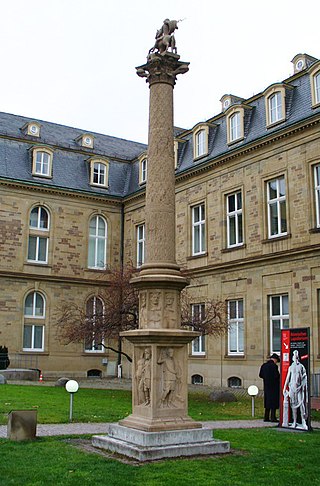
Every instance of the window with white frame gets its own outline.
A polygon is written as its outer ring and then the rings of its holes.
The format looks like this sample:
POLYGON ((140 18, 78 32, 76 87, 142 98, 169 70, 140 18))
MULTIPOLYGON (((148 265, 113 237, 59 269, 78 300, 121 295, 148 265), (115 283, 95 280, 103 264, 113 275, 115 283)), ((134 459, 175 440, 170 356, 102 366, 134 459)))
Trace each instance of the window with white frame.
POLYGON ((85 352, 103 352, 103 339, 99 338, 98 328, 101 327, 104 312, 104 308, 102 300, 98 297, 95 296, 90 298, 87 302, 86 307, 86 317, 88 325, 91 331, 90 336, 85 341, 85 352))
POLYGON ((289 303, 288 294, 284 294, 280 295, 276 295, 270 296, 269 301, 270 311, 270 353, 279 352, 281 351, 281 330, 289 328, 289 303))
POLYGON ((234 141, 240 138, 241 138, 241 121, 240 112, 235 112, 234 114, 230 116, 229 120, 230 136, 230 142, 234 141))
POLYGON ((315 98, 315 102, 316 104, 320 103, 320 72, 314 76, 314 84, 315 98))
POLYGON ((44 351, 44 330, 45 308, 45 298, 40 292, 34 291, 26 295, 24 306, 24 318, 23 341, 23 351, 44 351))
POLYGON ((196 152, 195 150, 196 157, 199 157, 205 154, 206 152, 206 134, 204 129, 202 129, 198 131, 195 136, 196 146, 196 152))
POLYGON ((146 183, 147 179, 147 158, 142 158, 140 162, 140 184, 146 183))
POLYGON ((314 167, 314 175, 315 193, 316 213, 316 226, 320 228, 320 164, 315 166, 314 167))
POLYGON ((238 191, 234 193, 227 196, 227 247, 229 248, 241 245, 243 244, 243 225, 242 192, 238 191))
POLYGON ((270 124, 275 123, 283 118, 282 113, 282 95, 280 91, 276 92, 268 98, 269 114, 269 120, 270 124))
MULTIPOLYGON (((193 327, 195 328, 197 327, 197 323, 202 322, 205 317, 205 305, 206 304, 203 303, 199 304, 192 304, 191 309, 192 313, 192 317, 193 327)), ((192 355, 205 355, 205 335, 202 335, 197 337, 192 341, 192 355)))
POLYGON ((206 249, 205 240, 205 231, 206 233, 205 224, 205 204, 203 203, 196 206, 192 207, 192 255, 196 256, 205 253, 206 249))
POLYGON ((230 300, 227 302, 228 314, 228 355, 244 355, 244 320, 243 299, 237 299, 235 300, 230 300))
POLYGON ((47 263, 48 261, 49 230, 50 222, 49 213, 43 206, 37 206, 32 209, 30 213, 29 228, 28 249, 28 253, 27 260, 31 262, 38 263, 47 263))
POLYGON ((141 224, 136 227, 136 231, 137 251, 137 267, 139 267, 144 263, 145 253, 145 224, 141 224))
POLYGON ((96 215, 91 218, 89 226, 89 240, 88 263, 88 267, 95 269, 106 269, 107 243, 107 223, 105 219, 100 215, 96 215))
POLYGON ((50 149, 43 150, 45 149, 33 149, 33 169, 32 171, 33 175, 44 177, 51 177, 52 171, 52 161, 53 153, 50 149))
POLYGON ((93 170, 92 177, 92 184, 98 185, 101 186, 107 186, 107 178, 108 168, 106 164, 106 163, 96 161, 92 163, 92 172, 93 170))
POLYGON ((287 226, 286 203, 286 194, 285 177, 281 177, 272 180, 267 183, 267 193, 268 215, 268 237, 271 238, 286 235, 287 233, 287 226))

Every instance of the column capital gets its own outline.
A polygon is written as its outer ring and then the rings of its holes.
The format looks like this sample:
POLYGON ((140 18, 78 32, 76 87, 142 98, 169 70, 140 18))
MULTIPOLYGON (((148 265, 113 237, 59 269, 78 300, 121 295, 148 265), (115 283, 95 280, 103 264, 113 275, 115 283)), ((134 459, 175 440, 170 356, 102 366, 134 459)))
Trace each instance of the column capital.
POLYGON ((148 59, 146 64, 136 67, 137 76, 145 77, 150 86, 156 83, 165 83, 174 86, 176 81, 176 76, 179 74, 183 74, 189 70, 189 63, 179 61, 180 57, 179 55, 167 52, 164 54, 154 53, 148 54, 148 59))

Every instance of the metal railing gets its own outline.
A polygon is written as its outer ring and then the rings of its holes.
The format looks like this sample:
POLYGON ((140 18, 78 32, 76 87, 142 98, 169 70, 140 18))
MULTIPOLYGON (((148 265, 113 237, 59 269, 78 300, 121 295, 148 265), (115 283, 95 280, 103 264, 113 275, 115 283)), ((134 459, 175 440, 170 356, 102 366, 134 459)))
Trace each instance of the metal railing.
POLYGON ((39 369, 38 364, 38 356, 30 355, 23 355, 18 353, 14 353, 9 355, 10 363, 10 368, 25 369, 39 369))

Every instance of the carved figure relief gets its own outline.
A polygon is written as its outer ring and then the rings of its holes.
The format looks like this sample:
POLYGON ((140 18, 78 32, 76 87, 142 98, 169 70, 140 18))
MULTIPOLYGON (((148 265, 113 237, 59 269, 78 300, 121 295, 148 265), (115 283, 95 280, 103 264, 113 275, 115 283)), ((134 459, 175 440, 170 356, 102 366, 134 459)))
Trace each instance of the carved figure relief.
POLYGON ((175 295, 171 292, 166 292, 165 295, 165 299, 164 320, 164 327, 167 328, 175 328, 176 326, 176 314, 175 299, 175 295))
POLYGON ((161 310, 160 301, 161 293, 157 291, 154 291, 150 293, 150 301, 149 322, 150 327, 159 328, 161 327, 161 310))
POLYGON ((151 388, 151 348, 145 348, 141 357, 138 361, 136 373, 137 384, 138 388, 138 405, 150 406, 151 388))
POLYGON ((162 386, 161 394, 160 399, 160 408, 176 408, 180 405, 177 403, 182 401, 180 394, 181 378, 181 371, 179 366, 174 358, 174 349, 170 347, 162 348, 161 347, 160 354, 158 361, 158 364, 162 366, 161 380, 162 386))
POLYGON ((147 299, 146 292, 140 292, 139 295, 139 302, 140 306, 139 313, 139 323, 140 327, 146 327, 147 321, 147 299))
POLYGON ((161 28, 157 30, 155 38, 156 40, 154 46, 149 50, 149 54, 155 51, 155 50, 163 56, 168 50, 170 47, 172 52, 177 53, 176 44, 175 38, 173 32, 178 29, 178 25, 177 25, 179 21, 173 20, 165 19, 161 28))

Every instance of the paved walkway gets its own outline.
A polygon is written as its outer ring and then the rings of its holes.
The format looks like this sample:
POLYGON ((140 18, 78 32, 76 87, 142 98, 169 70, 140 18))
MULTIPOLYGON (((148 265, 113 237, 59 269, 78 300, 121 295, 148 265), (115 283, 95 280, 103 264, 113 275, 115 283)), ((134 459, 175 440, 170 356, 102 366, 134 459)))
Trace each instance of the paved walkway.
MULTIPOLYGON (((109 423, 71 423, 67 424, 37 424, 37 436, 55 436, 68 435, 95 434, 107 434, 109 430, 109 423)), ((259 419, 253 420, 240 420, 218 421, 210 421, 202 422, 203 428, 213 430, 233 428, 249 429, 252 428, 275 427, 276 424, 269 422, 266 423, 259 419)), ((7 426, 0 426, 0 438, 7 438, 7 426)), ((320 422, 313 422, 312 424, 313 428, 320 428, 320 422)))

